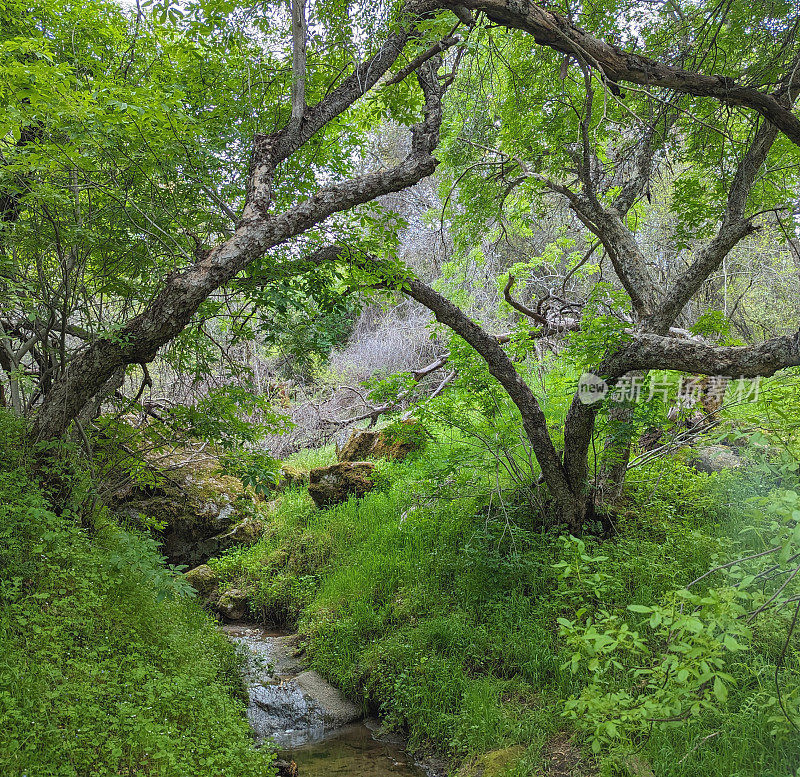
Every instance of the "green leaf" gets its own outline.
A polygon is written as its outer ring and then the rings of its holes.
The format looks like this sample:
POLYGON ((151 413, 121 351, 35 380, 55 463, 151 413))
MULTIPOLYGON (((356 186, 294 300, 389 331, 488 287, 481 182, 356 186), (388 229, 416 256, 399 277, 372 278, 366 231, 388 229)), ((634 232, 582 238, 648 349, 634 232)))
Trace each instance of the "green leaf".
POLYGON ((742 651, 747 649, 739 643, 732 635, 726 634, 723 638, 723 644, 725 648, 731 651, 742 651))

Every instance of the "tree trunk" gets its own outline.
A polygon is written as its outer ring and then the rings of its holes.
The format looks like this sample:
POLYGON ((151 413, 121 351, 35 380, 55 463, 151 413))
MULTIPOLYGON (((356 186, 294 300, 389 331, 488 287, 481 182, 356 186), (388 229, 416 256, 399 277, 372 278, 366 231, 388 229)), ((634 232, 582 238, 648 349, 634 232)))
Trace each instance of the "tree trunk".
POLYGON ((386 43, 389 53, 378 54, 372 61, 380 60, 381 66, 370 70, 363 65, 336 90, 309 111, 309 118, 304 122, 293 124, 273 136, 260 136, 256 139, 244 215, 232 237, 216 247, 187 270, 169 275, 162 290, 143 312, 112 334, 95 342, 72 360, 45 399, 35 418, 31 436, 36 441, 61 436, 81 410, 119 368, 134 363, 144 364, 153 360, 159 348, 170 341, 185 328, 206 298, 271 249, 317 225, 333 214, 347 210, 383 195, 407 188, 433 172, 437 163, 432 155, 438 143, 441 120, 441 100, 445 87, 437 80, 438 60, 426 62, 417 75, 425 100, 424 119, 412 128, 411 150, 406 158, 393 168, 322 187, 314 195, 279 214, 270 215, 268 211, 274 165, 306 141, 310 131, 305 125, 319 123, 320 127, 337 116, 367 90, 394 61, 402 48, 395 39, 386 43), (324 104, 339 95, 339 104, 324 104))
POLYGON ((586 475, 588 468, 588 450, 594 425, 594 411, 581 404, 576 396, 569 414, 566 434, 567 446, 563 460, 555 448, 549 433, 545 416, 535 396, 495 337, 488 334, 455 305, 421 281, 411 280, 404 284, 403 291, 433 312, 437 320, 450 328, 476 350, 486 363, 490 373, 495 377, 520 411, 524 430, 533 450, 552 499, 557 520, 567 525, 571 532, 579 533, 591 504, 586 475))
POLYGON ((606 433, 604 444, 598 485, 595 497, 597 504, 612 505, 620 499, 630 457, 632 440, 629 430, 633 417, 633 407, 626 404, 615 404, 608 411, 609 428, 606 433))
POLYGON ((565 525, 573 536, 580 536, 586 523, 590 519, 593 512, 593 502, 589 490, 581 489, 571 494, 568 500, 555 499, 554 504, 557 523, 565 525))

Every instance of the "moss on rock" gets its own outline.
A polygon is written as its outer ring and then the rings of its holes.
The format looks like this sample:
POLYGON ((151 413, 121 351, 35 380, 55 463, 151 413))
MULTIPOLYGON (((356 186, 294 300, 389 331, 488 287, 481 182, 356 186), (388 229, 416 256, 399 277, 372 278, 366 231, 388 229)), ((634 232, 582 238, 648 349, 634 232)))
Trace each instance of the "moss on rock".
POLYGON ((223 616, 227 619, 235 621, 240 620, 246 616, 249 610, 248 603, 248 596, 247 592, 241 589, 231 589, 222 593, 216 605, 215 609, 223 616))
POLYGON ((201 597, 208 598, 217 592, 219 581, 217 573, 210 567, 204 564, 190 570, 185 573, 185 578, 201 597))
POLYGON ((425 432, 420 422, 415 419, 408 419, 394 423, 382 430, 355 430, 346 443, 337 453, 337 457, 340 462, 357 462, 368 458, 393 460, 398 461, 402 460, 410 453, 421 448, 425 438, 425 432))
POLYGON ((317 506, 323 508, 347 501, 350 496, 362 497, 374 488, 375 484, 372 476, 375 466, 372 462, 359 461, 361 462, 342 462, 330 466, 312 470, 310 474, 309 493, 317 506))
POLYGON ((289 488, 296 487, 303 487, 307 485, 309 481, 309 472, 293 466, 289 464, 282 464, 280 471, 279 481, 275 491, 281 492, 289 488))
POLYGON ((159 535, 166 555, 171 563, 194 567, 234 545, 255 542, 263 532, 263 523, 252 514, 258 510, 253 498, 238 478, 220 473, 215 459, 208 459, 198 463, 185 462, 173 466, 168 473, 159 471, 155 462, 152 466, 154 476, 152 485, 140 485, 130 476, 113 489, 106 501, 118 515, 159 535))

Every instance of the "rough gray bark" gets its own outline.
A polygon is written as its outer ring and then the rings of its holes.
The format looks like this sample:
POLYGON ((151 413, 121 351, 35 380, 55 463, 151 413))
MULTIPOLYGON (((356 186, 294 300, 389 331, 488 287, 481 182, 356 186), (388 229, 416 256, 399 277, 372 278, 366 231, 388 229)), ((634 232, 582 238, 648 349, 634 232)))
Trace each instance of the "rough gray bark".
POLYGON ((431 310, 438 321, 446 325, 473 347, 485 361, 490 372, 503 387, 520 412, 524 429, 560 517, 574 531, 578 531, 584 519, 589 502, 584 459, 582 465, 577 461, 563 462, 551 439, 544 414, 534 394, 519 374, 511 360, 494 337, 487 333, 454 304, 419 280, 411 280, 403 284, 403 292, 431 310))
POLYGON ((103 403, 111 397, 122 387, 125 376, 125 368, 121 364, 111 375, 100 390, 84 406, 76 417, 76 420, 84 427, 91 423, 100 413, 103 403))
POLYGON ((203 301, 217 289, 235 278, 250 262, 265 255, 272 248, 324 221, 331 215, 415 184, 435 170, 433 152, 438 144, 443 88, 437 77, 438 59, 424 63, 417 75, 425 97, 424 119, 412 128, 411 151, 396 167, 320 188, 314 195, 279 214, 270 213, 272 179, 277 165, 292 154, 324 126, 372 88, 394 62, 414 30, 412 22, 390 36, 372 59, 356 67, 355 72, 319 103, 306 111, 301 120, 291 120, 283 129, 269 136, 258 136, 255 141, 243 215, 233 235, 187 269, 167 277, 164 287, 145 310, 109 337, 98 340, 73 359, 46 397, 33 422, 32 437, 37 440, 61 436, 75 417, 121 365, 151 362, 158 350, 186 327, 203 301))
POLYGON ((609 378, 617 378, 633 370, 666 369, 703 375, 752 378, 772 375, 779 370, 800 365, 800 330, 796 334, 773 338, 762 343, 749 346, 715 347, 694 340, 684 340, 647 333, 634 336, 632 340, 607 357, 596 371, 600 375, 609 378))

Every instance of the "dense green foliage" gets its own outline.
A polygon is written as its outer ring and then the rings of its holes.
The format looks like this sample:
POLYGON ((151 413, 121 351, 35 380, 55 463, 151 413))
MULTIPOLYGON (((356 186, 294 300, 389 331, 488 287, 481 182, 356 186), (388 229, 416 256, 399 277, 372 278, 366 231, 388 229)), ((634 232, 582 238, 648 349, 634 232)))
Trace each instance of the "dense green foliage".
MULTIPOLYGON (((62 368, 35 376, 15 362, 16 358, 59 360, 97 338, 113 340, 124 323, 144 310, 169 273, 190 265, 233 231, 241 214, 253 134, 270 132, 287 120, 291 109, 287 88, 291 81, 289 19, 283 2, 266 3, 261 14, 226 3, 152 4, 136 13, 104 0, 85 5, 60 2, 4 3, 0 9, 0 191, 4 200, 0 228, 0 307, 3 338, 39 330, 39 342, 20 351, 4 367, 17 412, 40 399, 62 368)), ((191 388, 205 381, 213 367, 224 382, 249 376, 249 365, 224 356, 227 348, 256 341, 285 356, 287 371, 303 376, 348 335, 356 304, 340 295, 346 283, 364 280, 350 265, 304 264, 298 254, 321 237, 315 232, 257 259, 228 289, 204 302, 195 319, 162 356, 172 375, 191 388)), ((369 140, 368 130, 387 118, 410 119, 419 107, 419 95, 404 84, 349 112, 346 118, 361 131, 345 132, 344 118, 330 123, 284 165, 273 191, 273 206, 279 210, 314 191, 320 180, 343 178, 358 168, 369 140)), ((334 3, 320 10, 308 60, 307 98, 316 102, 330 89, 330 73, 345 73, 355 53, 367 57, 379 40, 365 34, 386 24, 386 10, 372 3, 334 3), (355 29, 350 14, 359 14, 355 29)), ((335 226, 350 235, 353 245, 382 254, 396 247, 399 220, 378 209, 339 217, 335 226)))
MULTIPOLYGON (((176 445, 240 481, 248 522, 240 546, 210 561, 225 588, 244 591, 254 619, 299 629, 314 667, 419 747, 443 753, 453 763, 511 747, 516 775, 538 773, 554 741, 569 739, 580 771, 620 777, 630 755, 647 761, 659 777, 785 777, 800 770, 800 498, 797 384, 785 371, 764 384, 760 401, 735 399, 737 373, 769 375, 798 363, 795 327, 800 261, 797 225, 800 149, 745 99, 632 79, 615 81, 569 37, 585 33, 701 77, 719 74, 796 120, 798 7, 788 0, 618 0, 541 4, 564 16, 557 45, 520 27, 520 3, 508 2, 500 17, 426 6, 424 18, 402 19, 400 0, 293 0, 309 18, 304 43, 294 42, 291 1, 158 0, 128 8, 108 0, 0 1, 0 776, 270 775, 271 754, 255 749, 245 721, 237 656, 158 547, 176 515, 144 515, 125 523, 100 504, 137 496, 157 502, 176 445), (380 462, 368 496, 322 511, 273 456, 276 435, 307 423, 300 444, 328 442, 356 419, 379 419, 386 440, 419 448, 406 462, 380 462), (668 389, 665 395, 572 408, 579 376, 637 345, 662 354, 642 369, 632 355, 605 378, 649 377, 668 389), (675 400, 677 370, 717 365, 732 379, 723 410, 675 400), (367 333, 379 301, 394 335, 415 315, 425 344, 375 337, 364 382, 360 355, 338 371, 331 353, 367 333), (707 476, 694 469, 688 445, 722 444, 742 469, 707 476), (23 427, 49 415, 35 458, 23 427), (426 59, 419 79, 403 69, 434 42, 442 56, 426 59), (399 313, 403 293, 424 305, 399 313), (654 322, 662 296, 675 306, 654 322), (771 348, 729 349, 774 338, 771 348), (428 373, 416 357, 437 359, 428 373)), ((332 463, 332 448, 319 445, 289 460, 302 469, 332 463)), ((219 537, 198 510, 191 529, 219 537)))
POLYGON ((233 649, 189 594, 180 574, 165 568, 154 539, 123 530, 84 502, 87 483, 76 477, 71 502, 58 514, 54 513, 25 467, 19 425, 3 413, 0 417, 0 693, 0 771, 3 775, 37 777, 137 774, 170 777, 205 774, 270 775, 270 752, 255 750, 245 718, 238 660, 233 649), (90 532, 81 525, 89 521, 94 526, 90 532))
MULTIPOLYGON (((751 459, 749 473, 700 474, 686 464, 685 453, 634 469, 611 536, 565 537, 546 529, 530 492, 517 484, 512 459, 522 466, 525 454, 512 441, 514 425, 472 380, 449 416, 453 396, 439 403, 448 423, 435 423, 430 407, 428 425, 436 441, 404 463, 380 463, 377 491, 327 511, 317 511, 304 492, 290 491, 282 497, 267 535, 253 548, 236 550, 212 562, 228 585, 249 590, 252 614, 265 622, 299 625, 317 669, 382 715, 387 726, 408 731, 412 746, 441 748, 456 759, 521 744, 524 752, 513 774, 534 774, 552 738, 567 728, 610 776, 627 753, 638 752, 660 777, 695 777, 701 774, 785 777, 797 768, 798 736, 791 722, 798 719, 800 636, 789 632, 793 606, 764 613, 751 624, 742 616, 771 596, 780 584, 753 584, 744 577, 767 568, 738 565, 711 575, 686 592, 685 587, 717 565, 759 551, 783 535, 791 554, 798 551, 790 503, 797 483, 794 463, 765 456, 755 444, 740 450, 751 459)), ((296 467, 329 463, 330 451, 294 457, 296 467)))

